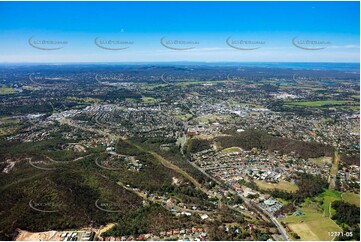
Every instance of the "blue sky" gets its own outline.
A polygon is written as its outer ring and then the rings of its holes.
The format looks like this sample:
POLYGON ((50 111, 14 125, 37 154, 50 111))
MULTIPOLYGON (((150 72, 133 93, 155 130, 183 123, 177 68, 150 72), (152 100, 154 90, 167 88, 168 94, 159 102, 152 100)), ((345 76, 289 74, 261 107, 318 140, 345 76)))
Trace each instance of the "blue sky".
MULTIPOLYGON (((170 61, 245 62, 360 62, 359 47, 360 23, 359 2, 0 2, 1 15, 0 22, 0 62, 161 62, 170 61), (43 50, 32 47, 29 43, 30 37, 32 41, 50 40, 67 42, 57 50, 43 50), (133 43, 121 46, 129 48, 122 50, 111 50, 100 48, 94 43, 97 36, 100 40, 125 41, 133 43), (160 40, 163 36, 165 41, 180 40, 191 42, 187 45, 172 45, 172 47, 193 47, 189 50, 175 50, 162 46, 160 40), (253 50, 241 50, 228 46, 226 40, 229 36, 232 40, 253 41, 257 44, 240 45, 234 44, 240 47, 258 47, 253 50), (293 37, 297 41, 318 41, 317 46, 304 45, 297 42, 302 48, 296 47, 292 42, 293 37), (314 47, 324 47, 319 50, 308 50, 314 47)), ((50 45, 38 45, 47 49, 50 45)), ((111 45, 112 49, 121 45, 111 45)))

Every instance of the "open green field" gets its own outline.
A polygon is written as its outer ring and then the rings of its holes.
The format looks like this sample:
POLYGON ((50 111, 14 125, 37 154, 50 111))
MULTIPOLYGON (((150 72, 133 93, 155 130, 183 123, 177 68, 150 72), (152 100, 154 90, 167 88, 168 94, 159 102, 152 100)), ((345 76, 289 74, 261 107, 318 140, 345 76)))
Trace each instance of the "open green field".
POLYGON ((231 148, 227 148, 222 151, 223 153, 227 153, 240 152, 242 151, 242 149, 238 147, 229 147, 231 148))
POLYGON ((9 125, 18 124, 20 121, 16 118, 9 116, 2 116, 4 117, 0 117, 0 125, 9 125))
POLYGON ((184 120, 186 120, 192 117, 193 115, 189 113, 188 114, 180 115, 176 115, 177 118, 184 120))
POLYGON ((183 81, 185 82, 181 81, 183 82, 175 82, 175 85, 178 86, 185 86, 189 85, 202 84, 202 82, 200 81, 183 81))
POLYGON ((360 194, 358 194, 347 192, 348 193, 343 193, 342 195, 342 199, 346 202, 353 204, 359 207, 360 207, 360 194))
POLYGON ((228 115, 214 114, 208 114, 206 115, 200 116, 195 119, 199 121, 199 122, 208 123, 220 122, 222 123, 224 121, 231 121, 233 120, 232 116, 228 115))
POLYGON ((334 100, 326 100, 322 101, 310 101, 292 102, 285 102, 285 105, 299 106, 310 107, 318 107, 327 106, 338 105, 342 105, 348 103, 348 101, 334 100))
POLYGON ((11 94, 15 93, 16 92, 14 88, 8 88, 4 86, 0 88, 0 95, 11 94))
POLYGON ((211 81, 203 81, 199 80, 201 81, 184 81, 174 82, 176 86, 181 86, 194 85, 198 84, 199 85, 210 84, 214 85, 219 83, 230 82, 238 82, 236 81, 223 80, 211 81))
POLYGON ((141 98, 144 103, 151 103, 155 101, 156 100, 152 97, 143 97, 141 98))
POLYGON ((346 106, 344 107, 352 110, 360 110, 360 106, 358 105, 354 105, 350 106, 346 106))
POLYGON ((273 190, 271 189, 283 190, 289 192, 295 192, 298 190, 298 186, 289 182, 285 181, 280 181, 280 182, 276 184, 270 183, 265 182, 265 181, 256 180, 254 181, 259 188, 266 190, 273 190))
POLYGON ((146 90, 152 90, 157 88, 162 87, 168 86, 168 84, 163 83, 161 84, 148 84, 141 87, 141 89, 146 90))
POLYGON ((137 100, 134 98, 125 98, 125 101, 130 102, 134 102, 137 100))
POLYGON ((6 128, 1 128, 0 126, 0 136, 4 136, 14 133, 17 129, 16 127, 6 128))
POLYGON ((200 120, 198 121, 205 123, 209 123, 216 122, 216 119, 215 119, 208 117, 201 117, 197 119, 200 120))
POLYGON ((73 101, 77 101, 79 103, 89 103, 93 104, 94 103, 96 104, 101 102, 101 99, 97 98, 93 98, 87 97, 82 98, 73 96, 69 97, 66 99, 73 101))
POLYGON ((20 121, 11 117, 0 117, 0 136, 8 135, 15 132, 17 129, 20 122, 20 121))
POLYGON ((297 233, 301 238, 301 240, 309 240, 307 241, 321 240, 325 241, 334 239, 330 236, 329 236, 328 232, 341 232, 342 230, 334 221, 327 217, 323 216, 322 208, 319 207, 317 203, 308 200, 303 203, 301 208, 297 210, 302 212, 301 216, 296 216, 297 212, 290 216, 280 220, 287 224, 293 232, 297 233))

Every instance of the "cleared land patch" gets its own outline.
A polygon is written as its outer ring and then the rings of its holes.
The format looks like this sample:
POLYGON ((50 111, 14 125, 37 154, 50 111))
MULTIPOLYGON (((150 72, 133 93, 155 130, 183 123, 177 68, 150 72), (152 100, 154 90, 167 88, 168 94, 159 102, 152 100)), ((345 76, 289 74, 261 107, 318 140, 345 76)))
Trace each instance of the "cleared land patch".
POLYGON ((297 212, 290 216, 281 220, 287 224, 293 232, 297 233, 301 238, 301 240, 324 240, 328 241, 333 239, 328 232, 333 232, 342 231, 340 227, 331 219, 323 216, 322 212, 317 207, 314 203, 307 202, 298 210, 303 214, 296 216, 297 212))
POLYGON ((15 93, 17 91, 13 88, 9 88, 4 86, 0 88, 0 95, 11 94, 15 93))
POLYGON ((319 240, 319 238, 310 228, 308 224, 304 223, 302 224, 291 224, 289 225, 290 229, 296 233, 302 237, 300 238, 307 238, 307 240, 319 240), (304 236, 301 236, 302 235, 304 236))
POLYGON ((332 157, 321 156, 323 157, 314 158, 310 158, 310 161, 314 162, 316 164, 323 165, 328 163, 332 164, 332 157))
POLYGON ((316 198, 316 200, 322 199, 326 201, 321 207, 318 202, 312 201, 314 199, 307 199, 297 211, 293 214, 281 220, 281 221, 286 223, 292 231, 297 233, 301 238, 301 240, 331 240, 334 238, 327 232, 341 232, 342 230, 333 220, 328 217, 324 216, 324 207, 328 202, 341 196, 337 191, 327 190, 316 198))
POLYGON ((270 183, 264 182, 266 181, 255 180, 256 185, 260 188, 262 189, 269 190, 277 189, 278 190, 283 190, 289 192, 295 192, 298 190, 298 186, 289 182, 285 181, 280 181, 280 182, 276 184, 270 183))

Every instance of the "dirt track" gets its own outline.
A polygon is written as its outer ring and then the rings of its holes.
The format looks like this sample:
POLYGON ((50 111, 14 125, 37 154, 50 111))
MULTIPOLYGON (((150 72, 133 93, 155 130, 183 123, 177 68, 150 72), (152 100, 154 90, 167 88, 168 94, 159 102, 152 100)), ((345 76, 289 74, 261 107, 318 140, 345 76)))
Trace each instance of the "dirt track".
POLYGON ((38 232, 29 232, 24 230, 20 230, 20 229, 18 230, 19 234, 16 239, 16 241, 50 241, 48 240, 56 241, 60 241, 60 237, 59 236, 55 236, 57 233, 57 231, 38 232))

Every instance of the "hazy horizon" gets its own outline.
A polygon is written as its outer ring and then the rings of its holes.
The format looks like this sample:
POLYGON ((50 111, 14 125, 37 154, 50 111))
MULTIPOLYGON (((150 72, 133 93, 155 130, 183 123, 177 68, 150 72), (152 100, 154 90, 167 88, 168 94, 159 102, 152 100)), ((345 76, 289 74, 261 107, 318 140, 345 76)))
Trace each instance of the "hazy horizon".
POLYGON ((0 62, 72 63, 85 62, 181 62, 286 62, 359 62, 360 57, 359 28, 359 2, 0 2, 0 8, 4 14, 0 22, 0 62))

